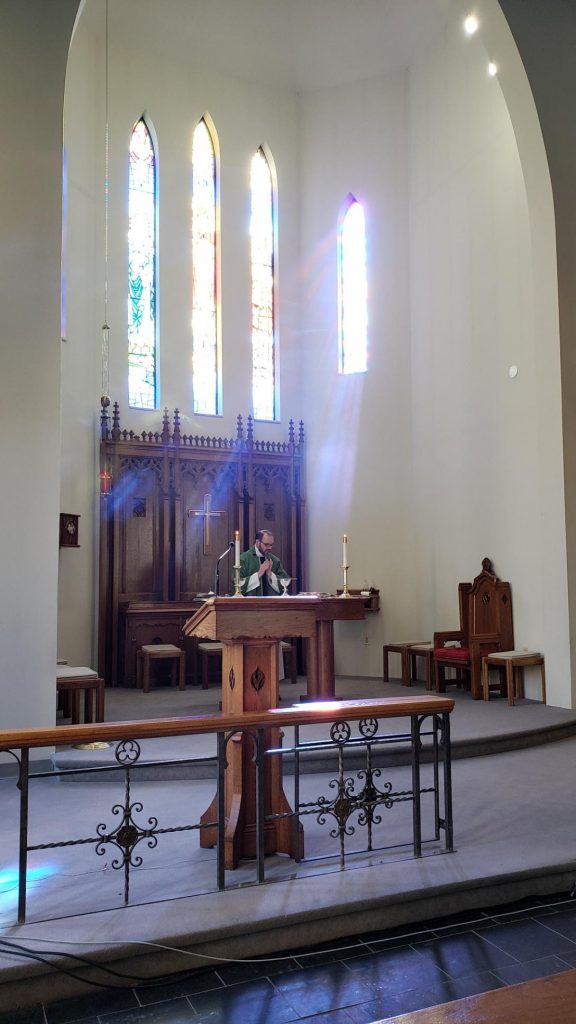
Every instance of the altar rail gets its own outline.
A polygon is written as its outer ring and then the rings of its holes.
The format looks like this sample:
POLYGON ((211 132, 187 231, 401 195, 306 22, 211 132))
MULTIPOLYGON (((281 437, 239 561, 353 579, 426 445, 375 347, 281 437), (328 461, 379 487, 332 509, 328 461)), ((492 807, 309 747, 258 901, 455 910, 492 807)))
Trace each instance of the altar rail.
MULTIPOLYGON (((18 922, 26 921, 26 891, 29 852, 92 844, 100 857, 111 850, 116 858, 110 866, 124 873, 124 905, 130 902, 130 870, 141 866, 143 847, 156 848, 159 836, 216 827, 217 835, 215 862, 217 889, 233 885, 224 868, 224 786, 228 742, 240 733, 248 734, 253 742, 256 786, 256 883, 265 882, 264 828, 264 792, 269 772, 279 769, 276 759, 292 758, 294 810, 288 814, 296 835, 302 819, 312 815, 318 825, 332 824, 330 836, 338 841, 335 855, 345 867, 346 841, 359 828, 366 829, 366 851, 401 848, 405 857, 407 844, 378 845, 376 831, 382 820, 380 811, 408 801, 412 806, 412 856, 422 857, 424 843, 438 844, 442 834, 445 853, 453 850, 450 730, 449 716, 454 706, 454 700, 434 695, 310 704, 239 715, 201 716, 38 729, 0 731, 0 750, 16 758, 20 796, 18 896, 18 922), (55 773, 30 771, 30 749, 105 741, 117 742, 114 765, 65 770, 57 777, 97 775, 123 772, 123 801, 112 806, 112 813, 122 819, 112 828, 100 822, 91 836, 44 843, 29 844, 29 793, 31 781, 54 777, 55 773), (217 734, 217 820, 160 827, 157 818, 148 816, 146 826, 142 827, 143 803, 133 799, 132 788, 136 783, 134 769, 145 767, 171 767, 183 759, 141 762, 139 741, 154 738, 192 736, 208 733, 217 734), (330 793, 308 801, 301 798, 301 759, 304 752, 335 749, 337 757, 336 778, 329 780, 330 793), (394 790, 390 781, 379 787, 378 751, 389 744, 410 744, 409 786, 394 790), (294 727, 294 744, 282 749, 266 749, 264 741, 266 727, 294 727), (300 741, 300 727, 330 724, 330 739, 300 741), (379 721, 407 717, 411 728, 394 734, 380 732, 379 721), (426 794, 432 801, 431 836, 422 834, 422 799, 426 794), (425 770, 431 774, 426 786, 420 774, 425 770), (346 771, 350 753, 355 763, 351 771, 346 771), (354 737, 350 723, 358 723, 358 736, 354 737), (362 767, 358 770, 358 753, 364 753, 362 767)), ((59 904, 58 917, 66 911, 59 904)))

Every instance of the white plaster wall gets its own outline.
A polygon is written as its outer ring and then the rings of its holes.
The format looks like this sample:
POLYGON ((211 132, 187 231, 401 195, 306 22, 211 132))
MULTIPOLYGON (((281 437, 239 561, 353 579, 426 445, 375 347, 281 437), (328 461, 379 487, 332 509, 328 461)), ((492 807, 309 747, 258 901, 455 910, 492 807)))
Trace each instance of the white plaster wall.
MULTIPOLYGON (((558 645, 557 624, 566 620, 566 576, 562 518, 563 484, 561 454, 559 349, 552 319, 545 334, 537 333, 533 296, 540 283, 535 280, 529 203, 515 134, 497 77, 486 75, 489 56, 482 37, 466 40, 455 23, 437 48, 410 73, 411 177, 410 247, 411 251, 412 405, 417 556, 428 601, 416 603, 423 632, 457 626, 455 581, 474 577, 485 554, 493 559, 496 573, 512 583, 516 648, 543 649, 547 660, 549 702, 570 707, 567 631, 558 645), (519 367, 516 380, 507 375, 511 364, 519 367)), ((527 689, 537 695, 534 678, 527 689)))
POLYGON ((0 447, 0 567, 0 704, 2 729, 54 725, 55 716, 56 610, 59 494, 60 286, 59 262, 61 219, 62 110, 67 49, 77 3, 72 0, 57 0, 48 8, 41 0, 26 3, 6 2, 2 4, 2 29, 0 33, 0 113, 4 140, 0 165, 0 221, 3 227, 0 250, 0 330, 2 357, 2 381, 0 447))
MULTIPOLYGON (((302 104, 302 262, 305 278, 302 321, 303 383, 309 451, 310 588, 332 590, 339 584, 340 536, 350 534, 351 585, 374 584, 381 588, 382 615, 337 628, 337 671, 379 675, 382 642, 430 638, 434 630, 458 625, 457 583, 478 574, 483 556, 492 557, 497 574, 513 583, 516 646, 546 652, 550 702, 570 707, 558 332, 554 301, 554 251, 551 241, 552 207, 537 120, 520 61, 501 13, 487 0, 481 10, 490 20, 490 47, 480 37, 465 39, 459 18, 407 75, 304 96, 302 104), (337 378, 336 227, 339 205, 349 190, 367 204, 370 310, 370 370, 365 377, 337 378), (489 58, 500 57, 523 145, 521 154, 499 81, 486 75, 489 58), (519 366, 516 380, 507 376, 510 365, 519 366)), ((527 692, 537 694, 535 675, 528 672, 527 692)))
POLYGON ((307 465, 310 550, 309 589, 333 591, 342 584, 342 533, 349 534, 350 587, 372 584, 381 589, 382 613, 361 623, 336 624, 336 668, 340 673, 381 674, 381 645, 385 630, 400 639, 413 624, 409 613, 413 596, 411 472, 410 345, 408 285, 408 138, 406 77, 402 74, 308 94, 302 100, 302 261, 303 287, 301 342, 303 366, 303 391, 308 449, 307 465), (337 371, 337 225, 342 206, 349 191, 364 204, 367 229, 370 357, 368 374, 340 376, 337 371))
MULTIPOLYGON (((251 385, 249 189, 251 157, 264 144, 272 157, 278 193, 278 236, 279 422, 255 425, 255 436, 283 440, 288 437, 288 419, 301 417, 297 328, 299 316, 299 162, 298 99, 295 94, 203 72, 150 54, 136 30, 129 49, 111 33, 109 55, 109 193, 108 322, 110 326, 110 396, 121 405, 121 425, 137 431, 161 429, 163 407, 180 410, 182 432, 234 437, 238 412, 246 419, 251 410, 251 385), (216 127, 220 154, 221 294, 223 414, 217 417, 199 417, 192 414, 190 306, 190 166, 192 135, 196 123, 207 111, 216 127), (128 410, 127 382, 127 151, 133 125, 144 113, 152 129, 157 153, 159 204, 159 410, 153 411, 128 410)), ((97 427, 101 389, 101 327, 104 317, 104 83, 105 53, 93 19, 87 26, 80 17, 73 43, 66 85, 66 136, 70 173, 68 272, 68 337, 63 365, 63 511, 81 513, 81 549, 60 553, 59 652, 71 662, 94 664, 96 651, 93 633, 97 579, 96 537, 97 427)))

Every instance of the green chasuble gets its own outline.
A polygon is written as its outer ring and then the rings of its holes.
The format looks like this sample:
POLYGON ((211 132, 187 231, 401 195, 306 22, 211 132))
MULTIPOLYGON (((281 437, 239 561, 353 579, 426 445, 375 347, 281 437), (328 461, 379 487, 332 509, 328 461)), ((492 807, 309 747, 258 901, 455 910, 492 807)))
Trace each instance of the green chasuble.
POLYGON ((288 578, 289 574, 285 570, 277 556, 270 552, 266 558, 272 562, 272 568, 270 572, 262 575, 254 587, 255 580, 251 577, 257 574, 261 563, 261 559, 257 549, 254 546, 240 555, 240 577, 242 593, 247 596, 279 596, 282 588, 278 582, 279 578, 288 578), (248 589, 249 584, 253 585, 248 589))

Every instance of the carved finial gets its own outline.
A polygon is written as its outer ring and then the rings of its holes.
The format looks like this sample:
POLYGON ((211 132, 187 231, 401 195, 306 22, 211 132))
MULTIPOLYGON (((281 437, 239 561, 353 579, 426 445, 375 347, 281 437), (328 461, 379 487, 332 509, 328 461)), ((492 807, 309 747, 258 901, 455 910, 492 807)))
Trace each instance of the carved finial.
POLYGON ((250 413, 247 418, 247 439, 249 443, 253 443, 253 418, 250 413))
POLYGON ((295 440, 294 421, 295 420, 291 419, 289 421, 289 441, 292 445, 293 444, 295 440))
POLYGON ((175 445, 180 445, 181 440, 180 427, 180 422, 179 409, 175 407, 174 414, 174 420, 173 443, 175 445))
POLYGON ((494 573, 492 562, 490 558, 486 557, 482 561, 482 571, 489 573, 493 575, 494 573))
POLYGON ((162 425, 162 442, 166 444, 170 442, 170 430, 168 408, 165 406, 164 411, 162 425))
POLYGON ((236 438, 239 442, 243 440, 243 421, 242 416, 238 413, 237 420, 237 429, 236 438))
POLYGON ((304 425, 303 420, 300 420, 299 425, 299 444, 303 444, 304 442, 304 425))
POLYGON ((111 435, 113 440, 115 441, 119 440, 120 436, 120 425, 119 410, 119 406, 116 401, 113 406, 112 431, 111 435))

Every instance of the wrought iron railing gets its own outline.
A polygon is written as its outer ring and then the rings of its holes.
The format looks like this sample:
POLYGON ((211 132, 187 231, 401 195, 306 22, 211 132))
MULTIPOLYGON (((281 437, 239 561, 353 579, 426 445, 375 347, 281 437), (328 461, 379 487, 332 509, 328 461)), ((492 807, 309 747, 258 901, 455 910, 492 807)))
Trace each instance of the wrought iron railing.
POLYGON ((200 717, 0 732, 0 750, 11 755, 18 764, 17 783, 20 793, 18 871, 18 922, 25 922, 28 862, 31 852, 91 846, 97 855, 112 857, 110 867, 123 873, 123 902, 129 904, 132 872, 144 863, 144 853, 157 847, 160 837, 191 832, 215 835, 215 871, 212 889, 236 885, 234 874, 226 869, 226 781, 230 743, 241 735, 250 746, 254 777, 254 879, 259 884, 266 880, 266 829, 283 819, 292 835, 293 862, 335 859, 341 869, 356 855, 387 850, 392 854, 422 856, 424 852, 452 852, 453 844, 450 736, 451 699, 432 695, 370 701, 347 701, 231 716, 200 717), (30 843, 30 784, 55 774, 31 770, 30 749, 82 743, 117 740, 112 764, 59 771, 59 778, 104 776, 121 773, 122 795, 109 808, 114 822, 99 822, 80 837, 30 843), (156 770, 168 770, 198 759, 143 760, 141 743, 149 738, 216 734, 217 746, 215 758, 206 758, 216 766, 216 796, 208 816, 193 822, 160 824, 158 807, 146 811, 137 791, 139 771, 153 765, 156 770), (292 784, 290 805, 270 810, 265 797, 271 773, 280 771, 292 784), (400 786, 384 778, 388 751, 404 748, 407 763, 400 786), (405 804, 411 805, 411 833, 408 840, 387 824, 387 814, 405 804), (323 793, 309 791, 320 788, 322 775, 303 772, 303 764, 331 755, 332 763, 323 793), (321 851, 310 836, 310 848, 303 857, 300 839, 303 822, 322 835, 321 851), (278 728, 293 727, 293 743, 270 747, 269 735, 277 735, 278 728), (307 739, 302 730, 309 726, 329 725, 326 737, 307 739), (390 733, 390 719, 409 718, 410 730, 390 733), (334 842, 335 850, 326 850, 326 832, 334 842), (354 848, 351 840, 364 837, 364 842, 354 848))

